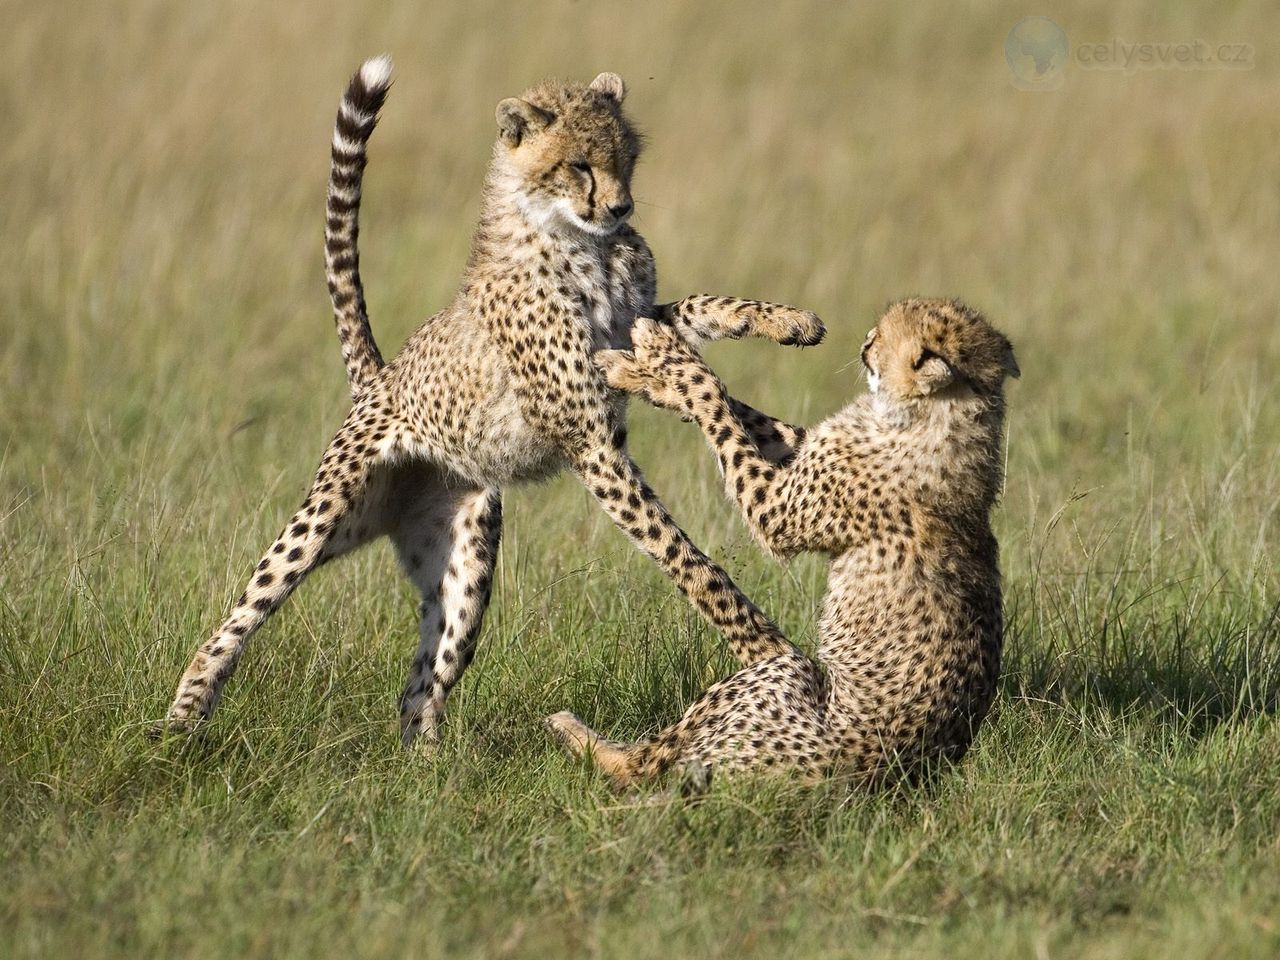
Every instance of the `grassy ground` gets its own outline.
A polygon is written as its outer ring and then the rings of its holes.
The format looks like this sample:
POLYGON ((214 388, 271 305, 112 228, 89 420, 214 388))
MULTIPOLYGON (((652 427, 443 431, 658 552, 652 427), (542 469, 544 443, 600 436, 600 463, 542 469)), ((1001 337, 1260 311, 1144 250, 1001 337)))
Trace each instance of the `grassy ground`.
MULTIPOLYGON (((1253 70, 1071 71, 1058 92, 1024 93, 1011 85, 1001 48, 1020 6, 906 4, 890 16, 850 4, 556 4, 549 7, 348 3, 324 16, 304 4, 63 3, 4 5, 0 235, 0 919, 5 956, 564 956, 1271 957, 1280 952, 1280 531, 1280 410, 1273 393, 1280 356, 1280 175, 1276 9, 1261 0, 1143 14, 1098 1, 1055 11, 1072 41, 1196 39, 1255 44, 1253 70), (793 419, 814 420, 862 388, 849 363, 881 303, 907 293, 960 295, 983 307, 1014 338, 1025 377, 1013 387, 1007 490, 999 522, 1008 587, 1009 649, 999 708, 967 762, 931 795, 867 799, 830 787, 720 783, 702 805, 629 806, 551 747, 537 720, 566 706, 619 736, 655 728, 729 666, 716 640, 568 479, 512 494, 498 586, 478 660, 456 697, 446 742, 435 759, 406 758, 394 737, 394 704, 414 641, 414 598, 382 545, 318 574, 254 643, 208 735, 185 746, 147 744, 140 729, 162 713, 180 670, 302 492, 325 438, 344 412, 345 389, 321 277, 320 232, 329 127, 344 78, 365 54, 394 52, 400 76, 375 143, 365 210, 364 263, 375 327, 388 350, 448 296, 462 265, 497 101, 543 75, 619 70, 652 144, 637 180, 638 222, 658 252, 665 294, 709 291, 768 297, 816 308, 832 328, 826 345, 802 354, 758 344, 719 346, 711 358, 746 399, 793 419)), ((823 572, 812 560, 781 568, 760 557, 719 495, 712 465, 689 427, 642 409, 634 414, 634 450, 676 513, 799 642, 810 643, 823 572)))

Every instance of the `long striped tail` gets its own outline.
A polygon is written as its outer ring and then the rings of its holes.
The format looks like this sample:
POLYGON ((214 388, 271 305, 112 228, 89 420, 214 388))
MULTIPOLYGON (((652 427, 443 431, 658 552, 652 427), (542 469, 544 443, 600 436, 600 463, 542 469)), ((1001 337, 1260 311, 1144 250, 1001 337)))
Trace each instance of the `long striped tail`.
POLYGON ((367 159, 367 143, 372 134, 391 82, 392 63, 389 56, 384 55, 366 61, 352 78, 340 103, 332 144, 332 161, 327 200, 325 239, 326 277, 333 307, 338 336, 353 396, 357 396, 385 365, 370 328, 359 268, 358 241, 358 216, 363 175, 367 159))

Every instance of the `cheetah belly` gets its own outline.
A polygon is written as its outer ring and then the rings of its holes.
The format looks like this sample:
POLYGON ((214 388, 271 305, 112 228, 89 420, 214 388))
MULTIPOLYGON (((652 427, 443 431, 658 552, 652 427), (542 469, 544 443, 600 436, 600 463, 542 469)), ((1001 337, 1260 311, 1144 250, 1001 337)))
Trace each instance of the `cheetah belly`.
POLYGON ((957 702, 968 701, 975 686, 985 688, 993 683, 984 649, 990 639, 978 606, 962 584, 929 568, 895 569, 872 548, 850 551, 832 563, 820 626, 819 656, 829 669, 833 700, 843 713, 857 717, 861 723, 876 723, 886 744, 896 736, 937 738, 955 715, 957 702))
POLYGON ((410 428, 400 447, 403 455, 440 464, 464 481, 484 486, 504 486, 516 482, 547 478, 562 469, 565 461, 559 447, 536 431, 524 418, 506 368, 489 338, 469 330, 466 337, 451 335, 449 318, 435 318, 421 329, 404 353, 413 359, 399 374, 407 400, 400 409, 410 428))
POLYGON ((565 467, 565 459, 559 447, 535 430, 524 417, 514 391, 505 390, 484 409, 474 410, 470 431, 462 455, 480 475, 490 478, 488 482, 501 485, 547 479, 565 467))
POLYGON ((515 393, 503 382, 496 382, 457 403, 451 421, 453 429, 442 431, 428 445, 428 456, 446 463, 451 471, 477 484, 499 486, 548 478, 563 469, 565 462, 560 448, 533 428, 524 417, 515 393))
MULTIPOLYGON (((402 352, 406 359, 405 367, 396 371, 401 391, 412 396, 404 409, 412 428, 401 449, 405 455, 437 462, 468 482, 493 487, 547 479, 567 466, 567 458, 559 444, 527 422, 499 346, 470 317, 472 312, 447 310, 425 322, 402 352)), ((574 262, 587 312, 577 315, 586 326, 591 349, 630 345, 629 327, 633 321, 635 292, 624 284, 611 292, 604 266, 586 257, 574 262)), ((608 420, 619 424, 625 417, 626 395, 610 390, 608 420)))
MULTIPOLYGON (((530 425, 524 416, 504 365, 498 360, 487 365, 494 382, 487 402, 475 406, 468 414, 471 426, 468 432, 469 449, 459 452, 478 470, 502 484, 544 480, 565 468, 568 461, 559 445, 530 425)), ((610 296, 607 273, 601 264, 583 258, 576 262, 577 277, 588 308, 578 319, 587 326, 592 350, 610 347, 630 346, 629 329, 636 313, 625 305, 627 293, 610 296)), ((626 394, 610 391, 608 419, 615 424, 625 420, 626 394)))

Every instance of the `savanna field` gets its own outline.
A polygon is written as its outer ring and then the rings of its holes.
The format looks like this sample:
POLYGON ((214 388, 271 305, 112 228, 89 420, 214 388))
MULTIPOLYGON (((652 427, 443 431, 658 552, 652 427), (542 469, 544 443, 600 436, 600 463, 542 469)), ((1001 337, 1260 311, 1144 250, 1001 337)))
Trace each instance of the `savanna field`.
MULTIPOLYGON (((1280 165, 1280 10, 1260 0, 1222 5, 1073 3, 1037 11, 1010 4, 536 4, 70 3, 4 4, 0 98, 0 680, 0 957, 695 957, 1272 957, 1280 955, 1280 165), (362 263, 374 329, 387 353, 450 297, 466 256, 498 103, 540 77, 620 72, 649 145, 636 177, 637 224, 657 253, 663 299, 704 291, 785 301, 817 310, 831 330, 823 346, 798 352, 759 342, 719 344, 708 355, 737 395, 792 422, 813 422, 864 389, 856 349, 886 301, 910 294, 958 296, 980 307, 1014 339, 1024 377, 1011 386, 1006 492, 998 516, 1008 624, 1002 694, 971 755, 930 793, 864 797, 842 784, 716 782, 702 803, 637 803, 555 749, 540 718, 567 707, 607 734, 629 738, 669 722, 732 662, 714 635, 570 478, 509 493, 499 576, 476 663, 455 694, 443 745, 431 756, 400 749, 395 706, 417 638, 415 593, 382 543, 317 573, 251 645, 213 723, 189 743, 146 741, 196 643, 213 628, 301 494, 349 399, 323 282, 321 238, 330 131, 343 83, 364 57, 388 50, 398 75, 372 146, 361 225, 362 263), (1053 17, 1072 43, 1144 40, 1251 44, 1249 68, 1090 70, 1072 61, 1060 90, 1017 90, 1003 52, 1009 29, 1030 12, 1053 17)), ((801 645, 812 645, 825 568, 813 558, 778 566, 752 545, 694 429, 636 405, 631 449, 681 523, 801 645)))

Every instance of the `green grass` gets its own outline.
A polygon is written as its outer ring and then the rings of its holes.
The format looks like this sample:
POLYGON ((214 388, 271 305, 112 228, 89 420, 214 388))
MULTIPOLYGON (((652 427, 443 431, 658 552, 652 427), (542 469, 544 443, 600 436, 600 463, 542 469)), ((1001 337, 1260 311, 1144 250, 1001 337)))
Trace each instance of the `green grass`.
MULTIPOLYGON (((1254 43, 1251 71, 1072 72, 1057 93, 1021 93, 1010 84, 1001 44, 1024 8, 919 4, 880 14, 851 4, 449 6, 348 4, 324 17, 303 4, 62 3, 11 10, 1 60, 0 419, 0 953, 6 956, 1184 957, 1273 957, 1280 951, 1280 405, 1280 270, 1280 75, 1266 46, 1280 18, 1263 0, 1208 7, 1168 3, 1157 13, 1079 2, 1053 12, 1074 43, 1112 38, 1254 43), (552 747, 538 720, 565 707, 620 737, 656 728, 731 666, 716 639, 569 479, 511 493, 499 580, 478 659, 454 699, 446 741, 434 758, 404 756, 395 735, 395 702, 416 636, 413 594, 382 545, 317 574, 252 645, 213 725, 186 746, 145 742, 195 644, 215 623, 304 487, 347 394, 322 284, 320 233, 330 123, 345 76, 366 54, 394 52, 400 74, 373 147, 361 241, 374 326, 388 352, 450 294, 465 255, 496 103, 541 76, 620 71, 651 144, 637 179, 638 222, 657 252, 665 295, 704 291, 768 297, 817 309, 832 331, 817 351, 723 344, 711 358, 743 397, 785 417, 811 422, 862 389, 850 361, 883 302, 907 294, 958 295, 981 307, 1014 338, 1025 377, 1012 388, 1007 490, 998 521, 1008 595, 1008 653, 998 708, 969 758, 930 794, 864 798, 837 784, 718 783, 702 804, 630 805, 552 747)), ((823 570, 812 558, 779 568, 746 539, 694 431, 663 415, 636 410, 633 449, 676 514, 798 642, 811 645, 823 570)))

